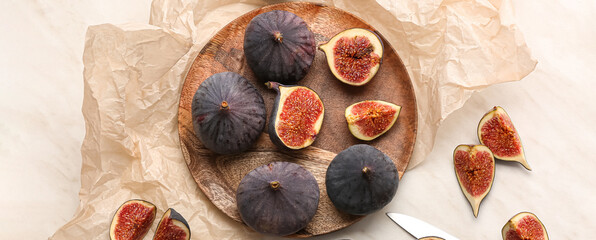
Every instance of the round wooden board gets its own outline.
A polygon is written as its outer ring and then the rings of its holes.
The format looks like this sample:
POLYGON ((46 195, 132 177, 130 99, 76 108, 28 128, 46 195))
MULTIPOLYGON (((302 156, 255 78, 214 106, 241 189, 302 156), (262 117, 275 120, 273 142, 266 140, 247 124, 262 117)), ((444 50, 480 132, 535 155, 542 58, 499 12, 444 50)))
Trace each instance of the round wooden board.
POLYGON ((344 228, 360 220, 364 216, 356 216, 338 212, 327 196, 325 188, 325 173, 328 165, 337 153, 355 144, 362 143, 369 144, 381 150, 393 159, 401 178, 408 165, 414 146, 417 128, 417 107, 414 91, 409 76, 403 63, 391 45, 377 32, 381 37, 385 48, 382 65, 372 81, 361 87, 348 86, 335 78, 329 69, 324 53, 318 49, 313 63, 306 77, 298 83, 311 88, 320 95, 325 106, 324 122, 319 135, 313 145, 305 149, 297 151, 284 151, 272 144, 267 134, 263 133, 255 145, 247 152, 235 155, 217 155, 205 148, 194 134, 191 116, 191 104, 194 94, 201 83, 212 74, 228 71, 237 72, 253 83, 264 97, 269 115, 272 109, 275 96, 275 91, 266 89, 262 81, 257 80, 245 61, 243 50, 243 43, 245 27, 253 17, 261 13, 273 10, 285 10, 294 13, 304 19, 314 33, 318 44, 326 42, 336 34, 346 29, 356 27, 369 29, 376 32, 374 28, 353 15, 342 10, 318 4, 293 2, 266 6, 248 13, 234 20, 218 32, 205 46, 196 58, 187 75, 181 93, 179 109, 179 130, 182 152, 192 175, 200 188, 214 205, 234 220, 242 222, 237 209, 235 194, 241 179, 254 168, 273 161, 290 161, 300 164, 312 173, 318 181, 321 196, 317 212, 308 226, 289 237, 306 237, 328 233, 344 228), (401 112, 394 126, 385 134, 370 142, 363 142, 352 136, 348 129, 344 114, 345 108, 355 102, 372 99, 383 100, 402 106, 401 112))

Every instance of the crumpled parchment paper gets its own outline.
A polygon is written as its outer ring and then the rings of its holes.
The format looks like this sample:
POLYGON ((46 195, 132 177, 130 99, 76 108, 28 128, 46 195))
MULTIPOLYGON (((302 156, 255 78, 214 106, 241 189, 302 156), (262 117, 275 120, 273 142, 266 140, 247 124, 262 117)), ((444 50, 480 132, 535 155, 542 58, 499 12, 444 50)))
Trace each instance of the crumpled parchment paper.
MULTIPOLYGON (((153 0, 149 24, 134 23, 118 25, 106 24, 88 27, 84 52, 84 91, 83 112, 86 123, 86 134, 82 148, 82 159, 80 204, 73 219, 57 231, 50 239, 108 239, 110 221, 115 211, 125 200, 140 197, 157 205, 159 218, 169 206, 182 213, 191 225, 193 239, 256 239, 262 237, 230 219, 212 205, 199 189, 190 174, 181 153, 177 128, 178 101, 185 75, 195 57, 204 45, 218 30, 237 17, 258 7, 279 2, 250 0, 237 1, 181 0, 153 0)), ((416 92, 419 115, 417 140, 409 168, 415 167, 431 151, 438 126, 449 114, 462 106, 472 93, 497 83, 519 80, 531 72, 536 64, 520 32, 512 22, 510 0, 433 0, 371 1, 327 0, 318 2, 343 9, 360 17, 381 32, 398 52, 408 69, 416 92)), ((152 236, 157 220, 147 236, 152 236)))

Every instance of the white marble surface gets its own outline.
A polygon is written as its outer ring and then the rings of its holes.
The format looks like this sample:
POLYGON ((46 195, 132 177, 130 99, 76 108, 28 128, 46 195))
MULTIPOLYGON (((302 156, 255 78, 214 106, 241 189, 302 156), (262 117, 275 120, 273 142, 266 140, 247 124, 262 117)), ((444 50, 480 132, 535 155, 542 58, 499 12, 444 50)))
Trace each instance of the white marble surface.
MULTIPOLYGON (((596 93, 595 69, 596 55, 596 1, 528 0, 513 2, 517 23, 539 63, 535 71, 521 81, 492 86, 476 94, 460 109, 447 118, 440 127, 433 151, 423 163, 406 173, 400 184, 396 198, 383 210, 348 228, 316 239, 414 239, 384 216, 385 211, 401 212, 423 219, 462 239, 500 239, 500 229, 509 218, 520 211, 533 211, 545 224, 552 239, 589 239, 596 234, 596 207, 592 206, 596 198, 596 162, 590 152, 596 145, 596 93), (456 145, 464 143, 476 143, 476 125, 482 115, 494 105, 503 106, 509 113, 520 133, 532 171, 526 171, 521 165, 498 162, 494 186, 481 206, 479 217, 475 218, 456 181, 451 156, 456 145)), ((80 148, 85 131, 81 110, 82 100, 82 55, 86 26, 103 23, 148 22, 150 0, 121 1, 75 1, 55 0, 50 1, 0 1, 0 187, 0 239, 46 239, 71 218, 78 204, 81 159, 80 148)))

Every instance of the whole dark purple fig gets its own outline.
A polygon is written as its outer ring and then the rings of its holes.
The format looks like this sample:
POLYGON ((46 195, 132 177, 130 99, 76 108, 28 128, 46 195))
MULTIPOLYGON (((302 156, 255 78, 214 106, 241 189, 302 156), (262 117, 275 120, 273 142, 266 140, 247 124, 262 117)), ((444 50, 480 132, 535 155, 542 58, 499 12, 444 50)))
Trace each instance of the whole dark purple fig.
POLYGON ((231 72, 224 72, 215 74, 206 79, 198 88, 193 98, 192 105, 192 118, 194 130, 197 136, 206 148, 220 154, 232 154, 239 153, 246 150, 251 147, 263 130, 266 122, 266 111, 264 101, 262 96, 254 86, 239 74, 231 72))
POLYGON ((273 162, 268 164, 258 167, 245 176, 238 187, 236 196, 239 212, 242 219, 246 224, 257 232, 282 236, 288 235, 296 232, 303 228, 311 221, 318 207, 319 197, 319 188, 316 180, 312 174, 297 164, 289 162, 273 162))
POLYGON ((254 17, 248 25, 245 32, 244 45, 244 51, 248 65, 253 71, 257 78, 263 81, 274 81, 286 84, 293 84, 300 80, 305 76, 313 61, 316 50, 316 46, 314 34, 310 31, 303 19, 290 12, 279 10, 275 10, 260 14, 254 17))
POLYGON ((389 157, 379 150, 369 145, 363 144, 358 144, 352 146, 341 152, 333 159, 328 168, 326 174, 326 187, 328 196, 336 208, 344 212, 355 215, 365 215, 377 211, 389 203, 393 198, 397 190, 399 178, 397 170, 393 162, 389 157))

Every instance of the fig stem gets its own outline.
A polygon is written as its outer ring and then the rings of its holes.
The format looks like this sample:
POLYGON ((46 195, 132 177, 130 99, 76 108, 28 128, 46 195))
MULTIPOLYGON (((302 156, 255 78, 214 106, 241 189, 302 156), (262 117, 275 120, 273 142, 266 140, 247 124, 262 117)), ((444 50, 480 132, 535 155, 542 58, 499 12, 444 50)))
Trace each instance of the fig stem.
POLYGON ((271 183, 270 181, 270 186, 273 190, 277 190, 279 189, 281 185, 279 181, 272 181, 271 183))
POLYGON ((276 42, 281 43, 283 42, 283 36, 281 32, 278 31, 274 33, 274 38, 276 42))
POLYGON ((226 102, 225 100, 221 102, 221 104, 220 109, 223 110, 228 110, 229 108, 229 104, 228 106, 227 100, 226 102))
POLYGON ((279 91, 279 86, 281 86, 281 84, 277 82, 273 82, 269 81, 270 82, 266 82, 265 84, 268 89, 274 89, 275 91, 279 91))
POLYGON ((370 170, 371 169, 365 166, 364 168, 363 166, 362 172, 363 176, 367 179, 370 179, 372 175, 372 171, 370 170))

